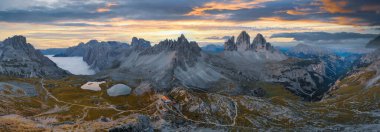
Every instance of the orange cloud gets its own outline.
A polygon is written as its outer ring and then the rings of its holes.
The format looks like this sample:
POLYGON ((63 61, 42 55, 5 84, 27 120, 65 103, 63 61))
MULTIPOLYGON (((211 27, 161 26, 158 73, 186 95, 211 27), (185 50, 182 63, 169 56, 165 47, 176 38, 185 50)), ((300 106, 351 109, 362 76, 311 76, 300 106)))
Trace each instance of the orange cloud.
POLYGON ((345 9, 345 7, 348 3, 347 1, 341 0, 321 0, 322 4, 322 7, 321 8, 326 11, 330 13, 348 13, 353 12, 353 10, 347 9, 345 9))
POLYGON ((243 2, 240 0, 234 0, 232 1, 227 3, 223 2, 210 2, 205 4, 201 7, 197 7, 193 8, 193 10, 187 14, 185 15, 190 16, 210 16, 211 14, 206 13, 206 11, 215 10, 233 10, 248 9, 262 7, 259 4, 271 1, 276 1, 274 0, 251 0, 247 2, 243 2))
POLYGON ((310 14, 311 9, 309 8, 296 8, 293 10, 286 10, 285 12, 290 15, 305 15, 310 14))
POLYGON ((286 13, 292 15, 307 15, 308 13, 294 10, 287 10, 286 13))
POLYGON ((347 25, 362 26, 367 26, 370 24, 363 21, 363 20, 359 18, 345 17, 333 17, 332 20, 333 22, 343 25, 347 25))
POLYGON ((99 8, 98 7, 97 12, 101 13, 105 12, 109 12, 113 6, 114 6, 118 5, 114 3, 107 3, 105 7, 101 8, 99 8))

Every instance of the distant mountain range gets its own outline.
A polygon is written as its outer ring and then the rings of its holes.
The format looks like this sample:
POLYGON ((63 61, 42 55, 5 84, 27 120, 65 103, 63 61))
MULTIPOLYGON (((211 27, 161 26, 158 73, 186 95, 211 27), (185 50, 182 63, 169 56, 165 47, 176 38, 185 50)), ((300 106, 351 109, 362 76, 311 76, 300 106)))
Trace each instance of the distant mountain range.
POLYGON ((236 39, 232 37, 226 41, 223 47, 216 45, 210 45, 201 48, 195 41, 189 41, 183 34, 174 40, 166 39, 153 46, 145 39, 134 37, 130 44, 110 41, 102 42, 94 40, 74 46, 64 50, 60 49, 45 50, 44 53, 60 53, 56 56, 80 57, 95 70, 98 74, 85 76, 72 75, 58 67, 26 41, 26 37, 16 36, 7 39, 0 43, 0 94, 0 113, 7 116, 0 116, 0 125, 5 124, 6 128, 0 127, 0 131, 5 130, 21 131, 32 130, 46 131, 50 130, 65 131, 69 129, 81 130, 138 131, 169 130, 200 131, 214 129, 218 131, 231 130, 254 131, 258 128, 278 131, 290 129, 298 131, 333 130, 377 130, 379 117, 380 57, 379 49, 371 53, 361 52, 354 53, 343 50, 336 50, 304 44, 280 50, 272 46, 262 34, 257 34, 252 40, 248 32, 241 32, 236 39), (84 84, 93 86, 99 82, 99 92, 81 88, 84 84), (105 94, 111 89, 116 94, 125 93, 116 97, 105 94), (127 93, 120 89, 116 86, 124 86, 128 88, 127 93))
POLYGON ((368 48, 380 48, 380 36, 379 36, 375 38, 369 42, 368 43, 366 46, 368 48))
POLYGON ((68 48, 51 48, 47 49, 40 49, 39 51, 44 55, 52 55, 63 54, 66 50, 68 48))
POLYGON ((220 53, 224 51, 224 47, 225 46, 221 45, 210 44, 202 47, 201 46, 202 51, 209 53, 220 53))
POLYGON ((337 56, 333 51, 328 49, 301 44, 287 50, 283 53, 273 47, 261 34, 257 34, 251 42, 250 35, 244 31, 237 37, 236 42, 234 35, 226 41, 224 46, 210 45, 200 48, 196 42, 189 42, 183 34, 176 40, 165 40, 156 45, 152 46, 150 42, 140 38, 132 38, 131 45, 115 41, 101 42, 94 40, 65 49, 49 49, 40 51, 46 54, 59 53, 54 56, 66 57, 69 56, 82 56, 84 61, 88 63, 92 69, 98 72, 98 77, 109 77, 115 80, 128 80, 132 82, 140 79, 151 82, 158 90, 167 90, 176 86, 185 86, 193 89, 202 89, 208 91, 226 91, 219 85, 228 85, 233 86, 231 93, 243 93, 248 89, 252 89, 250 85, 253 82, 259 82, 278 83, 283 85, 292 92, 308 100, 313 100, 321 98, 322 96, 336 80, 346 74, 360 56, 355 55, 343 57, 337 56))
POLYGON ((215 45, 211 45, 200 48, 196 42, 189 42, 183 34, 176 40, 165 40, 156 45, 151 46, 150 42, 143 39, 133 38, 131 45, 117 42, 101 42, 94 40, 69 48, 62 54, 57 56, 83 56, 85 61, 95 70, 98 71, 98 77, 109 77, 115 80, 128 80, 132 82, 139 80, 143 80, 151 82, 158 90, 167 90, 177 86, 185 86, 194 89, 200 89, 208 91, 227 91, 220 85, 229 85, 233 87, 228 89, 231 93, 243 93, 255 87, 250 85, 254 82, 259 82, 278 83, 283 85, 289 90, 298 95, 303 97, 308 100, 320 99, 323 94, 334 81, 328 74, 328 65, 322 59, 304 60, 304 58, 296 59, 290 58, 273 47, 261 34, 257 34, 255 38, 251 42, 249 34, 244 31, 236 39, 232 37, 227 41, 223 47, 215 45))

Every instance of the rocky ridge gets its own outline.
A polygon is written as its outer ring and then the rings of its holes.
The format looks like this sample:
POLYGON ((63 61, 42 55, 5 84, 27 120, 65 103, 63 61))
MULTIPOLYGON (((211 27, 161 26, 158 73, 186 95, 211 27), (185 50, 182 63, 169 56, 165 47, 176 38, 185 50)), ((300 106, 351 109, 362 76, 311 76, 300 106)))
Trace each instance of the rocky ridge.
POLYGON ((119 42, 115 41, 108 41, 100 42, 97 40, 91 40, 86 43, 84 43, 82 42, 75 46, 70 47, 65 50, 64 53, 55 55, 57 57, 70 57, 77 56, 82 57, 86 55, 91 48, 101 46, 110 47, 125 48, 129 48, 127 47, 131 46, 126 43, 119 42))
POLYGON ((133 50, 125 57, 119 58, 120 66, 114 69, 118 73, 114 73, 108 74, 116 78, 123 79, 127 78, 132 79, 143 78, 146 80, 153 82, 158 89, 165 89, 169 88, 174 85, 189 85, 201 87, 207 87, 206 85, 220 79, 220 74, 216 72, 207 64, 203 60, 204 55, 201 53, 201 49, 196 42, 189 42, 183 34, 176 40, 171 40, 167 39, 152 47, 141 50, 133 50), (129 76, 121 77, 120 73, 128 74, 129 76))
MULTIPOLYGON (((146 81, 152 83, 154 90, 165 91, 177 86, 184 86, 193 89, 200 89, 208 91, 227 91, 223 85, 232 85, 234 88, 227 90, 231 94, 240 94, 247 90, 256 88, 248 85, 255 82, 281 83, 289 90, 298 95, 303 97, 308 100, 314 100, 314 98, 320 98, 320 94, 327 88, 331 79, 328 77, 326 67, 322 61, 316 60, 289 59, 287 56, 276 50, 265 40, 262 35, 258 34, 251 45, 247 46, 248 49, 243 51, 235 50, 229 50, 225 51, 220 54, 208 54, 203 52, 196 42, 190 42, 182 35, 176 40, 165 40, 154 46, 139 49, 129 48, 120 50, 116 57, 104 58, 97 57, 97 61, 113 65, 102 68, 108 70, 99 73, 101 77, 110 77, 117 80, 128 80, 132 82, 141 81, 146 81)), ((239 38, 239 44, 246 44, 249 35, 243 31, 239 38)), ((233 41, 233 37, 227 41, 226 50, 228 46, 237 48, 238 46, 233 41)), ((135 39, 135 46, 141 40, 135 39)), ((101 53, 109 55, 112 51, 101 53)), ((146 44, 144 39, 141 44, 146 44)))
POLYGON ((46 57, 42 55, 39 51, 34 48, 31 44, 27 43, 26 38, 22 36, 16 36, 9 38, 5 39, 0 45, 0 74, 8 76, 19 77, 29 77, 27 78, 36 77, 61 77, 69 74, 68 72, 59 68, 56 64, 46 57))
POLYGON ((86 63, 90 65, 90 67, 96 71, 100 71, 105 69, 109 69, 115 67, 116 67, 120 64, 116 61, 126 50, 130 49, 130 46, 127 44, 114 41, 103 42, 93 41, 89 41, 89 42, 84 45, 85 46, 78 45, 79 50, 77 51, 83 51, 83 59, 86 63))

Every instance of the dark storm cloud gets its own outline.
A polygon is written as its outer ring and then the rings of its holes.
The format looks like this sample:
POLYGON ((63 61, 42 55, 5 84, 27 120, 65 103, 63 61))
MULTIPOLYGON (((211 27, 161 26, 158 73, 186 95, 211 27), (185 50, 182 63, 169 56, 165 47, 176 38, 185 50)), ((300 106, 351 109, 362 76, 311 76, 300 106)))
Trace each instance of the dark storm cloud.
POLYGON ((302 32, 300 33, 282 33, 274 34, 270 37, 273 38, 293 38, 298 41, 314 41, 327 40, 325 41, 332 40, 339 40, 358 39, 369 39, 373 38, 377 36, 376 34, 366 34, 347 32, 334 33, 320 32, 302 32))
POLYGON ((15 22, 25 22, 42 23, 46 23, 59 20, 75 20, 82 19, 89 20, 87 19, 105 20, 113 18, 135 19, 152 20, 163 20, 186 19, 191 19, 196 17, 186 16, 183 15, 191 11, 194 6, 200 5, 203 3, 193 0, 156 0, 152 1, 150 0, 142 0, 136 1, 134 0, 109 2, 116 5, 109 7, 109 11, 99 12, 98 13, 97 9, 105 7, 108 2, 98 3, 81 4, 75 0, 72 2, 70 2, 63 6, 64 7, 51 8, 32 6, 27 9, 12 9, 4 10, 0 11, 0 21, 15 22))
MULTIPOLYGON (((212 15, 226 15, 227 17, 217 18, 219 17, 206 16, 186 15, 191 12, 196 8, 204 6, 208 3, 212 2, 227 3, 231 3, 231 1, 219 0, 130 0, 117 0, 98 2, 85 2, 78 0, 66 0, 63 5, 58 4, 49 6, 44 6, 40 4, 33 5, 33 2, 27 2, 27 5, 32 5, 24 8, 6 8, 6 6, 0 6, 0 21, 13 22, 49 23, 61 20, 89 20, 106 21, 112 18, 121 18, 129 20, 172 20, 195 19, 218 19, 236 21, 246 21, 259 20, 263 18, 273 17, 288 20, 311 20, 349 25, 380 25, 380 0, 368 0, 364 1, 352 0, 337 0, 340 1, 346 1, 347 4, 343 6, 331 6, 337 1, 331 0, 281 0, 261 3, 257 6, 251 8, 231 9, 214 9, 206 10, 205 13, 212 15), (98 11, 101 7, 105 10, 98 11), (111 3, 114 5, 106 6, 111 3)), ((10 0, 0 1, 0 5, 17 5, 23 1, 18 0, 12 1, 10 0)), ((85 26, 79 24, 75 26, 85 26)))

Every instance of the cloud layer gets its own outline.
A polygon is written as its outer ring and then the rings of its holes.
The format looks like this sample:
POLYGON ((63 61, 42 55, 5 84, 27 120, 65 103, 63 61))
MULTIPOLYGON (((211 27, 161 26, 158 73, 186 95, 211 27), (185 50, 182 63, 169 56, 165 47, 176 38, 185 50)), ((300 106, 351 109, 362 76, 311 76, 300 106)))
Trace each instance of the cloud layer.
POLYGON ((350 46, 355 45, 359 47, 363 47, 368 41, 378 36, 377 34, 366 34, 347 32, 332 33, 322 32, 299 32, 297 33, 282 33, 274 34, 270 37, 273 38, 291 38, 298 42, 299 43, 303 43, 319 45, 327 45, 325 44, 335 45, 350 46))
POLYGON ((258 20, 264 18, 278 18, 286 20, 311 20, 327 22, 338 22, 342 24, 357 25, 380 25, 380 2, 377 0, 368 0, 364 1, 352 0, 259 0, 234 0, 230 1, 224 0, 205 0, 201 1, 195 0, 157 0, 153 1, 149 0, 113 0, 109 1, 103 0, 91 0, 86 2, 75 0, 54 1, 42 0, 31 0, 27 1, 15 0, 4 0, 0 2, 0 21, 15 22, 34 22, 45 23, 53 21, 66 20, 90 19, 99 20, 105 20, 115 18, 120 18, 130 20, 173 20, 196 19, 213 19, 235 21, 245 21, 258 20))
MULTIPOLYGON (((19 34, 29 36, 31 41, 37 43, 42 47, 55 47, 51 44, 59 45, 61 47, 68 44, 65 43, 75 44, 86 39, 95 39, 129 41, 132 36, 144 37, 154 42, 167 38, 174 38, 180 33, 188 34, 189 37, 201 43, 209 43, 222 44, 224 36, 228 36, 237 35, 242 29, 255 34, 259 32, 266 36, 270 36, 277 33, 312 32, 347 32, 367 34, 378 34, 380 26, 380 0, 367 0, 363 1, 355 0, 153 0, 72 0, 0 0, 0 40, 12 35, 19 34)), ((288 42, 290 39, 281 39, 274 37, 269 41, 278 42, 288 42)), ((311 34, 305 33, 306 37, 311 34)))

